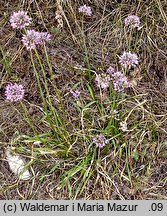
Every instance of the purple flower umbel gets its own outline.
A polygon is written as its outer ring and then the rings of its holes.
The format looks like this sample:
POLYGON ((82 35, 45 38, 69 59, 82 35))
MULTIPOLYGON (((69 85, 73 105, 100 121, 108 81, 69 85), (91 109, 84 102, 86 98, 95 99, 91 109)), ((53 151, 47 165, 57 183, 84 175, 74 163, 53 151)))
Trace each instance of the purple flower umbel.
POLYGON ((97 82, 97 86, 103 89, 105 89, 109 87, 110 83, 110 81, 111 79, 109 74, 104 73, 102 74, 97 74, 95 80, 97 82))
POLYGON ((35 49, 37 45, 40 45, 46 42, 51 40, 51 35, 49 33, 45 32, 38 32, 34 30, 27 30, 26 35, 25 34, 22 38, 22 41, 24 45, 25 47, 26 45, 27 50, 35 49))
POLYGON ((96 147, 102 148, 107 144, 109 143, 109 139, 108 141, 102 134, 100 134, 93 137, 93 143, 97 144, 96 145, 96 147))
POLYGON ((22 41, 24 45, 25 47, 26 45, 27 50, 35 49, 37 44, 41 43, 40 42, 40 37, 39 32, 38 32, 34 30, 27 30, 26 35, 25 34, 22 38, 22 41))
POLYGON ((50 34, 47 32, 40 32, 39 34, 41 42, 41 44, 47 42, 51 40, 52 38, 51 34, 50 34))
POLYGON ((78 98, 80 96, 81 92, 77 89, 73 91, 72 90, 70 91, 72 95, 74 98, 78 98))
POLYGON ((136 66, 138 63, 139 59, 137 55, 130 52, 123 52, 123 53, 119 58, 119 63, 125 68, 129 68, 129 70, 132 66, 136 66))
POLYGON ((107 70, 107 73, 111 75, 115 72, 115 71, 114 67, 110 66, 107 70))
POLYGON ((11 16, 10 20, 11 26, 15 29, 20 29, 25 28, 25 27, 30 25, 31 23, 31 19, 27 14, 27 12, 23 11, 17 11, 19 12, 14 12, 11 16))
POLYGON ((79 12, 87 15, 90 16, 92 15, 92 11, 90 6, 82 5, 84 6, 80 6, 79 8, 79 12))
POLYGON ((140 20, 138 16, 136 15, 129 15, 126 19, 125 17, 124 23, 125 21, 125 26, 129 27, 130 28, 134 28, 139 27, 140 23, 140 20))
POLYGON ((130 86, 126 76, 120 71, 116 72, 112 75, 112 77, 113 87, 116 91, 121 92, 126 88, 128 88, 130 86))
POLYGON ((5 93, 6 99, 12 102, 15 101, 22 100, 24 96, 24 89, 22 85, 21 84, 19 85, 15 83, 16 84, 8 84, 6 87, 5 93))

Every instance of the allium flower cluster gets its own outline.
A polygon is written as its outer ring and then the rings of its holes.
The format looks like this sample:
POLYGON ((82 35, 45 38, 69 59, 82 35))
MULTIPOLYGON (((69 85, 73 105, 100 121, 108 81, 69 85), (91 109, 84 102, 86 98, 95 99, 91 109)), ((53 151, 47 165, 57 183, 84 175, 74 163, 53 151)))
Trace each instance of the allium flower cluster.
POLYGON ((25 34, 22 38, 22 41, 24 45, 25 47, 26 45, 27 50, 35 49, 37 45, 41 45, 47 41, 50 41, 51 39, 51 35, 49 33, 45 32, 38 32, 34 30, 27 30, 26 35, 25 34))
POLYGON ((129 27, 130 28, 134 28, 139 27, 140 23, 140 18, 138 16, 134 15, 129 15, 126 19, 125 17, 124 23, 125 21, 125 26, 129 27))
POLYGON ((70 91, 73 97, 78 98, 80 96, 81 92, 77 89, 74 91, 70 90, 72 91, 70 91))
POLYGON ((108 141, 102 134, 100 134, 93 137, 93 143, 96 144, 96 147, 102 148, 107 144, 109 143, 109 139, 108 141))
POLYGON ((139 59, 137 55, 130 52, 123 52, 123 53, 119 58, 119 62, 123 67, 128 68, 130 69, 133 65, 133 67, 136 66, 138 63, 139 59))
POLYGON ((47 32, 38 32, 38 33, 40 37, 41 43, 40 44, 50 41, 51 41, 52 37, 51 34, 50 34, 47 32))
POLYGON ((105 89, 109 87, 110 82, 111 78, 109 74, 97 74, 95 80, 97 82, 97 86, 103 88, 101 89, 105 89))
POLYGON ((9 84, 6 86, 5 93, 6 99, 12 102, 15 101, 22 100, 24 96, 24 89, 22 85, 21 84, 19 85, 15 83, 16 84, 9 84))
POLYGON ((34 30, 27 30, 26 35, 25 34, 22 38, 22 41, 24 45, 25 47, 26 45, 27 50, 35 49, 37 44, 39 44, 41 40, 39 33, 34 30))
POLYGON ((17 11, 19 12, 14 12, 11 16, 10 20, 11 26, 15 29, 20 29, 25 28, 25 27, 30 25, 31 23, 31 19, 27 14, 27 12, 23 11, 17 11))
POLYGON ((108 72, 110 75, 114 75, 113 74, 115 71, 114 67, 110 66, 107 70, 107 74, 108 72))
POLYGON ((91 16, 92 14, 92 12, 91 7, 84 5, 79 7, 79 12, 82 13, 87 14, 85 15, 91 16))
POLYGON ((116 72, 112 75, 112 77, 113 87, 116 91, 121 92, 126 88, 128 88, 130 85, 128 81, 126 76, 120 71, 116 72))

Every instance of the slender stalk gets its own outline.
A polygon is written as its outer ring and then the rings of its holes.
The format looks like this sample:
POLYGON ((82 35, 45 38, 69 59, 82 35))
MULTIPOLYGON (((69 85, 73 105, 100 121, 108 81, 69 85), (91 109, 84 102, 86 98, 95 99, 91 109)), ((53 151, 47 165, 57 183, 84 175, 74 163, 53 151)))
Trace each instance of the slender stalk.
MULTIPOLYGON (((52 85, 54 86, 56 94, 57 94, 59 102, 60 102, 61 108, 63 112, 63 119, 65 119, 66 118, 64 105, 59 91, 56 84, 52 85)), ((46 48, 45 43, 44 46, 44 50, 46 58, 50 73, 51 78, 51 80, 54 76, 51 64, 49 58, 46 48)))
POLYGON ((43 103, 45 112, 49 123, 53 131, 56 132, 55 129, 55 127, 54 127, 48 111, 46 102, 44 96, 42 89, 42 88, 38 74, 36 69, 32 54, 31 50, 30 53, 30 55, 32 64, 33 66, 33 70, 34 70, 37 82, 40 92, 40 94, 42 98, 43 103))
POLYGON ((39 139, 40 141, 40 139, 35 129, 30 117, 29 116, 27 109, 25 105, 21 100, 20 103, 22 107, 23 111, 24 109, 25 118, 27 122, 33 131, 34 133, 39 139))
POLYGON ((49 93, 48 85, 46 77, 46 74, 43 66, 39 55, 36 49, 35 52, 35 53, 39 62, 42 72, 42 73, 44 80, 45 87, 48 100, 50 107, 51 110, 53 115, 56 122, 57 127, 57 131, 62 138, 65 139, 66 139, 66 136, 70 137, 69 136, 65 126, 62 121, 61 119, 54 108, 52 104, 52 103, 49 93), (66 133, 66 135, 65 137, 59 127, 59 122, 63 128, 65 133, 66 133))
POLYGON ((88 74, 89 80, 91 83, 92 78, 91 80, 91 70, 89 61, 88 50, 86 44, 85 36, 84 31, 83 18, 84 14, 82 17, 82 18, 81 34, 82 34, 83 43, 85 51, 86 62, 87 64, 88 70, 88 74))

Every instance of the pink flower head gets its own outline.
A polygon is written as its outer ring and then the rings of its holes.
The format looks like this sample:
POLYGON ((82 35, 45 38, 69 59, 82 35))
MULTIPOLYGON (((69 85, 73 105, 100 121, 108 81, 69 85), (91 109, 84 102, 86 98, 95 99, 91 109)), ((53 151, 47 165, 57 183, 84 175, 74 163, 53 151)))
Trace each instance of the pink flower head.
POLYGON ((108 141, 102 134, 100 134, 93 137, 93 143, 97 144, 96 145, 96 147, 102 148, 107 144, 109 143, 109 139, 108 141))
POLYGON ((17 101, 23 99, 24 95, 24 89, 22 85, 21 84, 19 85, 15 83, 16 84, 9 84, 6 86, 5 95, 7 100, 12 101, 10 102, 17 101))
POLYGON ((72 95, 74 98, 78 98, 80 96, 81 92, 77 89, 74 91, 70 90, 72 91, 70 91, 72 95))
POLYGON ((27 50, 35 49, 37 44, 40 44, 40 36, 39 32, 38 32, 34 30, 27 30, 26 35, 25 34, 22 38, 22 41, 24 45, 25 47, 26 45, 27 50))
POLYGON ((109 74, 107 74, 103 73, 105 74, 100 74, 96 75, 95 81, 97 82, 97 86, 103 88, 101 89, 105 89, 109 87, 110 81, 111 79, 109 74))
POLYGON ((130 85, 127 79, 127 78, 122 72, 118 71, 119 72, 115 72, 112 76, 113 87, 116 91, 121 92, 126 88, 128 88, 130 85))
POLYGON ((50 34, 47 32, 40 32, 39 35, 40 35, 41 43, 47 42, 51 40, 52 38, 51 34, 50 34))
POLYGON ((140 18, 138 16, 134 15, 129 15, 126 19, 125 17, 124 23, 125 21, 125 26, 132 28, 139 27, 140 23, 140 18))
POLYGON ((11 16, 10 20, 11 26, 15 29, 20 29, 25 28, 25 27, 30 25, 31 23, 31 19, 27 14, 27 12, 23 11, 17 11, 19 12, 14 12, 11 16))
POLYGON ((25 47, 26 45, 27 50, 35 49, 37 45, 41 45, 46 42, 51 40, 51 35, 49 33, 45 32, 38 32, 34 30, 27 30, 26 35, 25 34, 22 38, 22 41, 24 45, 25 47))
POLYGON ((107 70, 107 74, 108 72, 111 76, 115 71, 114 67, 110 66, 107 70))
POLYGON ((90 6, 82 5, 84 6, 80 6, 79 8, 79 12, 87 15, 90 16, 92 15, 92 11, 90 6))
POLYGON ((130 52, 123 52, 123 54, 119 57, 119 61, 122 66, 126 68, 130 68, 129 69, 133 66, 136 66, 137 65, 139 60, 137 55, 130 52))

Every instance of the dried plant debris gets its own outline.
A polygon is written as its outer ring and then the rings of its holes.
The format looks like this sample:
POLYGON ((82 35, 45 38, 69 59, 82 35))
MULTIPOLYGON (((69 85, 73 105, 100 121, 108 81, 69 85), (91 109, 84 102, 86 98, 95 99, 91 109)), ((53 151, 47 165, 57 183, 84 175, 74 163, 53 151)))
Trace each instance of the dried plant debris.
POLYGON ((29 171, 26 167, 26 163, 25 162, 21 157, 17 155, 13 155, 12 153, 12 149, 11 148, 7 148, 6 153, 6 159, 9 165, 10 169, 15 175, 20 176, 18 177, 22 180, 26 180, 30 179, 31 175, 29 171))

